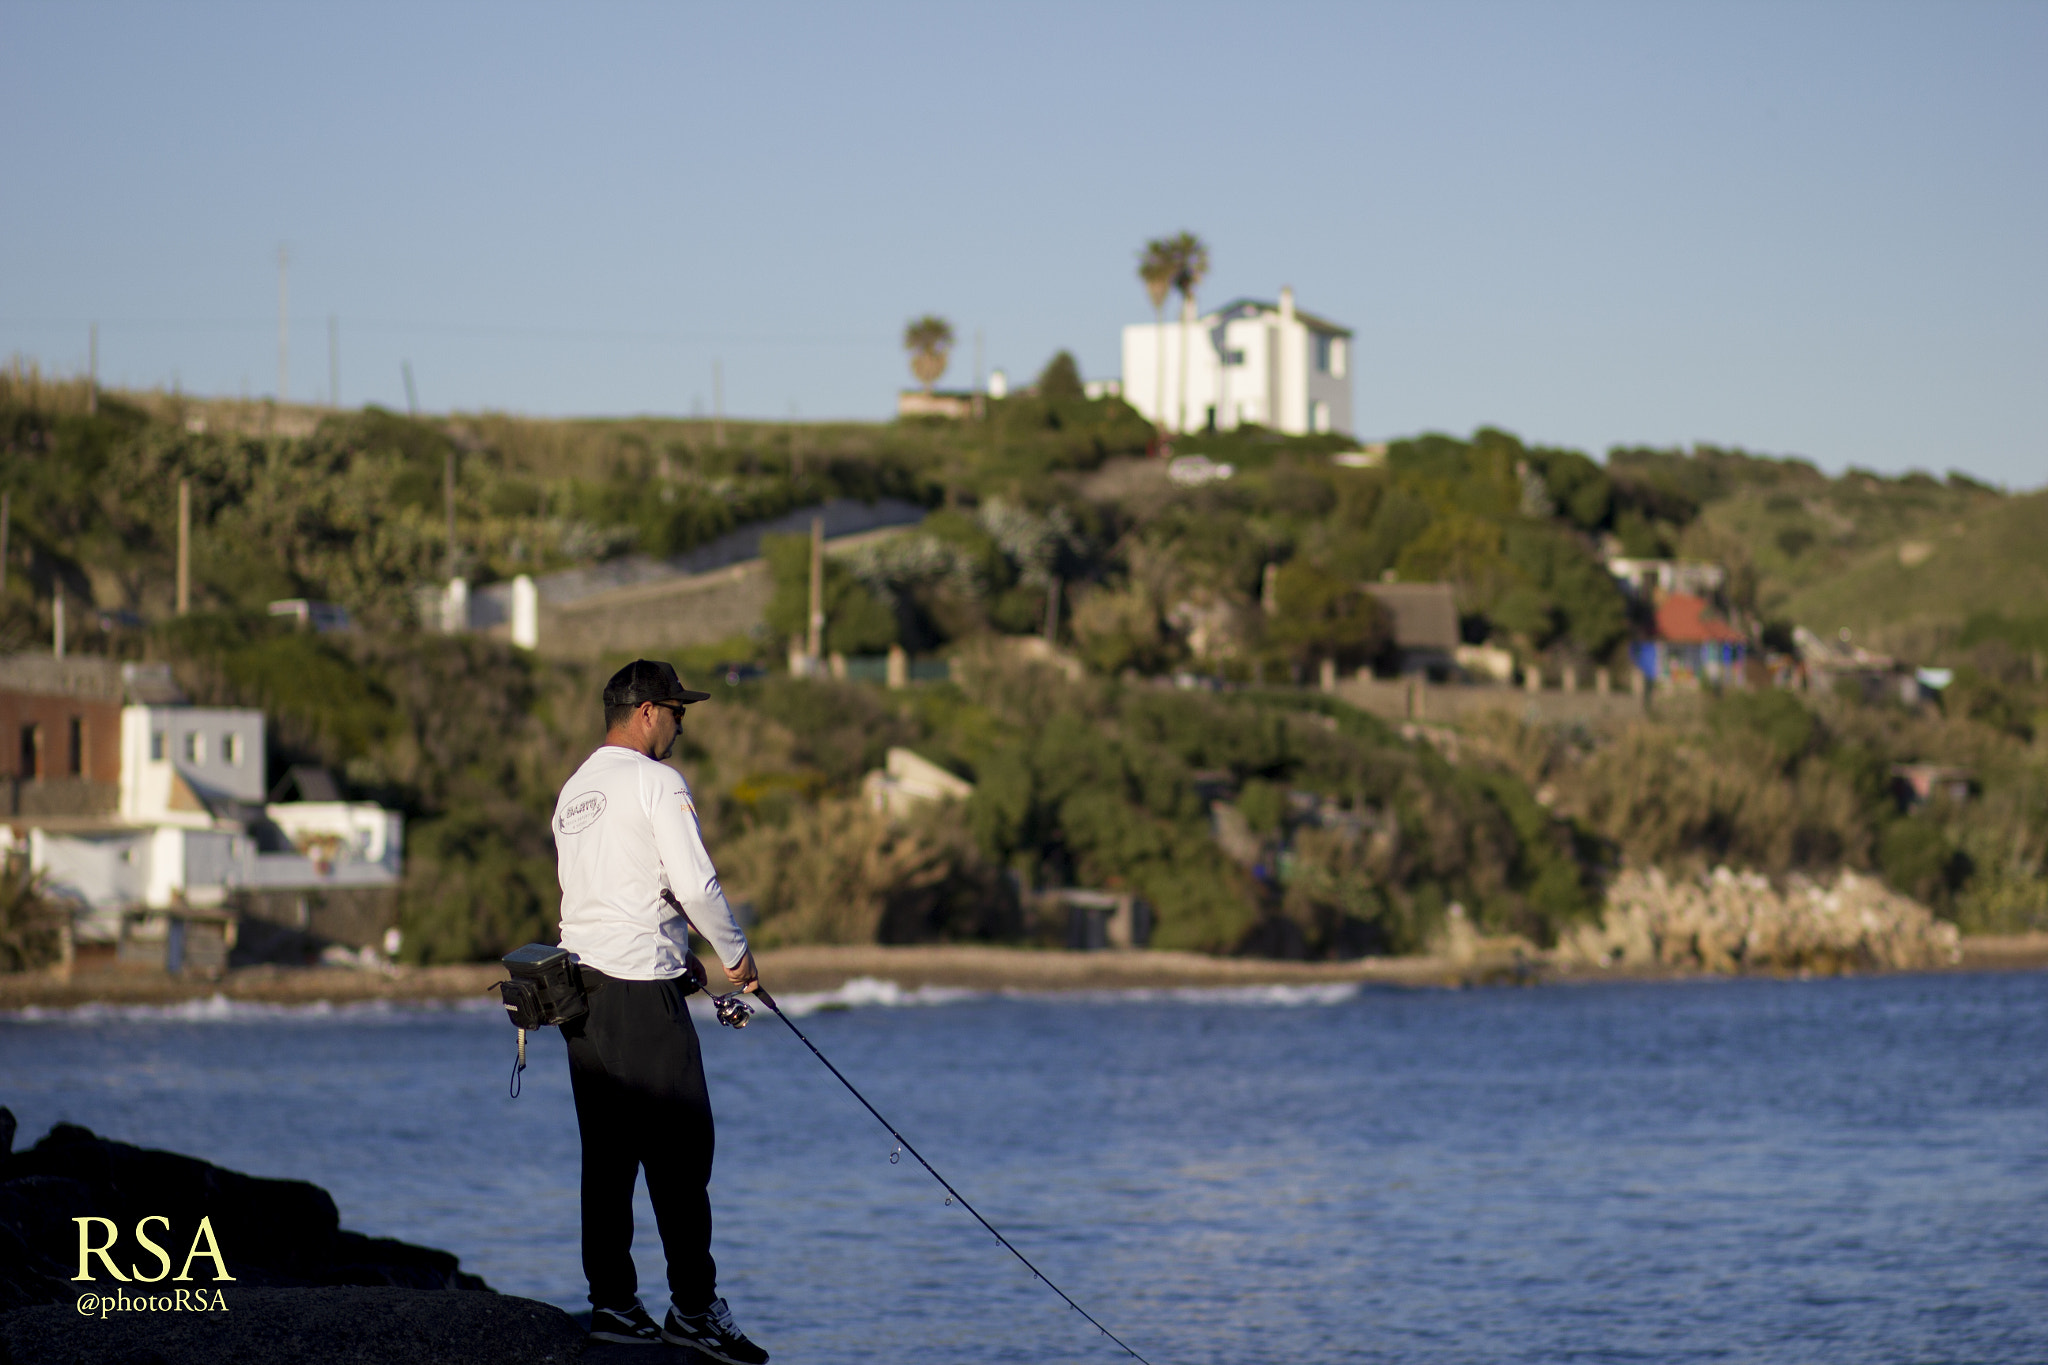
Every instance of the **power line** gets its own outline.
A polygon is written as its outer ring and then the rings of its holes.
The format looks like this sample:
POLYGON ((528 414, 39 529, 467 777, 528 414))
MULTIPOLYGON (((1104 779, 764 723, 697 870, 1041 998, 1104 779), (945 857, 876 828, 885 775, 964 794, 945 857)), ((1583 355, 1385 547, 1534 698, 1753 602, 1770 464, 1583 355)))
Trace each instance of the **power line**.
MULTIPOLYGON (((539 337, 574 340, 667 344, 812 345, 823 346, 890 346, 895 344, 882 334, 864 336, 652 331, 623 329, 556 327, 504 324, 443 324, 390 319, 350 319, 351 330, 463 337, 539 337)), ((273 326, 272 319, 238 318, 188 319, 150 318, 110 319, 97 319, 100 326, 138 330, 251 330, 273 326)), ((85 319, 0 318, 0 327, 61 329, 79 326, 85 319)), ((316 325, 302 320, 301 326, 316 325)))

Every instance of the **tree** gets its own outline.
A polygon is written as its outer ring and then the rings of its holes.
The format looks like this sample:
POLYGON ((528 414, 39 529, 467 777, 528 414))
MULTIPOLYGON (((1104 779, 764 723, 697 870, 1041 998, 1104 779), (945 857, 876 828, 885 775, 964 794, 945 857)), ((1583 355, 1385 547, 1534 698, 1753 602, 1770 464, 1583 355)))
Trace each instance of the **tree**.
POLYGON ((1277 610, 1267 628, 1267 639, 1297 667, 1305 670, 1326 657, 1347 668, 1367 663, 1384 651, 1392 638, 1386 610, 1361 586, 1330 574, 1304 559, 1294 559, 1280 569, 1276 580, 1277 610))
POLYGON ((1189 350, 1189 328, 1195 316, 1195 290, 1209 270, 1208 248, 1198 237, 1184 230, 1168 241, 1176 267, 1171 282, 1182 298, 1179 403, 1178 430, 1187 431, 1187 397, 1189 350))
POLYGON ((1164 385, 1163 306, 1172 289, 1177 268, 1172 249, 1172 239, 1162 238, 1149 241, 1142 252, 1138 272, 1155 312, 1155 387, 1153 394, 1155 409, 1155 427, 1162 433, 1166 431, 1164 385))
POLYGON ((910 322, 906 327, 903 344, 911 356, 910 364, 913 374, 929 394, 947 367, 950 350, 954 343, 954 335, 950 323, 935 315, 928 314, 910 322))
POLYGON ((0 972, 20 972, 36 970, 59 960, 62 953, 62 923, 68 909, 47 896, 43 873, 30 871, 26 855, 9 853, 0 859, 0 972))
POLYGON ((1055 354, 1038 377, 1037 383, 1038 397, 1050 401, 1081 399, 1085 394, 1077 363, 1069 351, 1061 350, 1055 354))

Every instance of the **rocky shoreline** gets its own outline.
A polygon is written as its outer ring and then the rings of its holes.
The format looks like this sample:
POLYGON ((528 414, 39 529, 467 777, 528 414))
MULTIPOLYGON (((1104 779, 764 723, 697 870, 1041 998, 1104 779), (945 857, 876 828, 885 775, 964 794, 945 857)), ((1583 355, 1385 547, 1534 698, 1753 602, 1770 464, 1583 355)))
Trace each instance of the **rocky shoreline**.
POLYGON ((582 1325, 558 1307, 512 1296, 390 1287, 335 1286, 290 1288, 233 1286, 224 1291, 225 1308, 207 1312, 116 1309, 103 1316, 79 1312, 74 1301, 21 1309, 0 1317, 0 1365, 80 1365, 81 1361, 126 1365, 400 1365, 438 1365, 607 1365, 622 1352, 645 1365, 698 1360, 692 1352, 611 1347, 586 1343, 582 1325))
POLYGON ((16 1122, 11 1111, 0 1107, 0 1312, 75 1299, 82 1238, 90 1232, 94 1245, 110 1244, 115 1250, 83 1259, 109 1289, 148 1293, 147 1284, 199 1294, 225 1282, 216 1275, 230 1255, 236 1289, 377 1286, 443 1291, 492 1292, 481 1278, 465 1273, 452 1253, 343 1230, 335 1202, 325 1190, 308 1182, 250 1176, 183 1155, 106 1139, 81 1126, 60 1122, 30 1149, 12 1151, 16 1122), (167 1257, 183 1261, 184 1281, 153 1270, 167 1257), (143 1267, 127 1281, 114 1272, 143 1267))
POLYGON ((209 1365, 228 1360, 260 1365, 337 1361, 368 1365, 429 1360, 457 1365, 545 1365, 587 1359, 582 1326, 557 1307, 494 1293, 447 1252, 343 1230, 331 1195, 309 1182, 254 1177, 187 1156, 110 1140, 61 1122, 31 1148, 14 1153, 15 1117, 0 1107, 0 1365, 74 1365, 87 1360, 132 1365, 209 1365))
POLYGON ((1922 905, 1893 892, 1876 879, 1843 871, 1830 883, 1794 877, 1781 886, 1760 875, 1718 867, 1697 878, 1669 878, 1659 869, 1623 871, 1610 886, 1600 923, 1575 927, 1559 945, 1557 957, 1566 963, 1598 967, 1620 965, 1730 974, 1753 972, 1906 971, 1951 968, 1964 962, 1963 938, 1954 925, 1938 919, 1922 905))

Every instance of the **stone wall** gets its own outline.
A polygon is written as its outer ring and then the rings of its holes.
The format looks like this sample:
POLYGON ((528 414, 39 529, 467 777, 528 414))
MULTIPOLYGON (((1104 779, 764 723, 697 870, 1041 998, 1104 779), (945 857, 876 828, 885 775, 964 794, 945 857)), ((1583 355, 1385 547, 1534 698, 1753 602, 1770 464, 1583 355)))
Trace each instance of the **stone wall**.
MULTIPOLYGON (((556 603, 541 595, 538 649, 543 654, 586 658, 612 654, 635 654, 657 658, 664 650, 714 643, 755 633, 762 625, 775 589, 766 559, 753 558, 701 573, 636 582, 556 603)), ((904 531, 902 525, 890 525, 826 539, 826 555, 836 557, 904 531)), ((485 633, 509 639, 509 626, 495 626, 485 633)))
POLYGON ((751 560, 709 573, 629 586, 559 606, 541 603, 539 645, 542 654, 589 657, 612 653, 656 654, 668 648, 712 643, 751 632, 763 619, 773 593, 772 578, 765 560, 751 560))
POLYGON ((1361 676, 1337 683, 1332 693, 1340 699, 1389 721, 1424 721, 1456 724, 1489 713, 1507 713, 1534 725, 1584 725, 1596 728, 1624 725, 1647 714, 1646 698, 1624 691, 1548 688, 1538 691, 1501 685, 1428 683, 1421 675, 1387 680, 1361 676))

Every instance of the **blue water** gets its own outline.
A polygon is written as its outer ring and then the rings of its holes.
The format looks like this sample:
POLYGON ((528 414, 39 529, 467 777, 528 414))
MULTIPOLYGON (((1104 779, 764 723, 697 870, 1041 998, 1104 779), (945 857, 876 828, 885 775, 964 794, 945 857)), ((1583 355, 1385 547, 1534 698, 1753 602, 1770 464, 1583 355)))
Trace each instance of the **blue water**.
MULTIPOLYGON (((2048 1360, 2048 974, 1423 991, 1333 989, 1137 995, 936 998, 807 1013, 800 1024, 912 1141, 1051 1276, 1155 1364, 1250 1361, 2037 1362, 2048 1360)), ((0 1097, 22 1120, 24 1146, 59 1118, 259 1174, 311 1179, 333 1192, 347 1227, 446 1248, 501 1290, 582 1307, 576 1240, 577 1142, 559 1039, 542 1034, 521 1100, 505 1096, 513 1033, 490 1011, 422 1008, 295 1012, 222 1006, 171 1014, 108 1011, 0 1018, 0 1097)), ((1119 1353, 1036 1283, 913 1164, 780 1024, 765 1015, 743 1033, 699 1021, 721 1133, 713 1194, 722 1285, 745 1328, 785 1362, 1114 1361, 1119 1353)), ((642 1201, 642 1297, 660 1301, 661 1259, 642 1201)))

